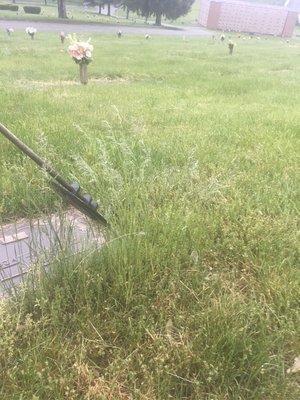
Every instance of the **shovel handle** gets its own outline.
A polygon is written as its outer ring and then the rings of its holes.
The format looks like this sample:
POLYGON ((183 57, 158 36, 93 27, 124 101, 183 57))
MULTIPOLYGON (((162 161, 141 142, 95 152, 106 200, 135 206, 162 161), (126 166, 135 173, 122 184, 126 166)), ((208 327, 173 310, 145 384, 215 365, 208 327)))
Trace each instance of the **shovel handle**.
POLYGON ((63 179, 55 169, 47 162, 40 157, 30 148, 24 143, 8 129, 4 125, 0 123, 0 132, 12 143, 32 160, 41 168, 49 174, 59 185, 55 184, 56 188, 60 188, 59 193, 64 195, 68 194, 68 198, 78 207, 91 217, 101 222, 105 225, 107 225, 107 221, 101 214, 97 213, 96 208, 93 208, 87 201, 86 197, 80 194, 79 191, 80 190, 76 191, 73 186, 63 179))
POLYGON ((31 149, 2 124, 0 122, 0 132, 11 142, 24 153, 40 167, 44 170, 51 176, 59 183, 67 189, 73 191, 71 185, 63 179, 55 169, 48 163, 40 157, 31 149))

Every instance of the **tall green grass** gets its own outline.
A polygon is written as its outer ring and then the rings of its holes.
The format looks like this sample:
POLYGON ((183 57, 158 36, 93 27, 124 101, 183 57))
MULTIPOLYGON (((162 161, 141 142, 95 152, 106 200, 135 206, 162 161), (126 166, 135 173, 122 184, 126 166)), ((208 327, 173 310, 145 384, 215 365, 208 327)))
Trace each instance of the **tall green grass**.
MULTIPOLYGON (((0 119, 38 152, 47 158, 70 179, 76 178, 97 198, 113 229, 107 244, 100 252, 81 259, 57 262, 51 274, 37 277, 38 282, 19 293, 16 298, 1 303, 0 333, 0 399, 7 399, 255 399, 297 399, 299 385, 298 377, 286 375, 286 371, 299 351, 299 303, 297 229, 298 180, 297 176, 299 120, 299 41, 236 39, 235 55, 229 57, 227 46, 209 39, 153 38, 148 42, 142 37, 94 36, 95 60, 89 67, 91 81, 87 87, 76 84, 78 77, 77 67, 64 51, 55 35, 38 33, 35 42, 18 33, 9 39, 2 35, 0 55, 0 119)), ((0 138, 0 204, 2 221, 60 209, 61 205, 41 172, 6 141, 0 138)))

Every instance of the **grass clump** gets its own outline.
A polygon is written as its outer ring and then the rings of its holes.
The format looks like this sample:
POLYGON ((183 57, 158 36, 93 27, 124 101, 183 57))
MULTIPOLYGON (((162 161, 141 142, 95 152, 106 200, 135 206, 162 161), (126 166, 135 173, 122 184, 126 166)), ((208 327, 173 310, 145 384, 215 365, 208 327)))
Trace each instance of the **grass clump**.
MULTIPOLYGON (((286 43, 276 40, 238 42, 233 56, 229 56, 227 47, 207 39, 183 41, 179 39, 162 38, 145 42, 144 38, 131 37, 121 41, 110 36, 94 37, 95 60, 90 66, 89 86, 44 84, 37 90, 30 89, 30 82, 76 81, 78 71, 64 52, 56 36, 41 33, 33 43, 20 34, 2 40, 5 56, 0 66, 1 120, 70 178, 76 178, 98 199, 112 225, 112 233, 107 244, 100 252, 81 259, 57 262, 50 275, 42 276, 12 299, 1 303, 0 331, 0 399, 215 399, 297 399, 298 389, 297 377, 285 374, 298 352, 299 296, 297 261, 296 211, 297 195, 297 144, 299 66, 296 62, 299 42, 286 43)), ((3 221, 61 207, 41 173, 5 141, 1 139, 0 165, 1 217, 3 221)))

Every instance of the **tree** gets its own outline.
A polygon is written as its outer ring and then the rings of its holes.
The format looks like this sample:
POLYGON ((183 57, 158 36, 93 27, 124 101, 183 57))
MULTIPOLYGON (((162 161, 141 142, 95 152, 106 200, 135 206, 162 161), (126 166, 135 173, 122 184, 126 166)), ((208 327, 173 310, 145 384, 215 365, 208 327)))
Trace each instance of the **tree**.
POLYGON ((126 12, 126 16, 127 20, 129 17, 129 13, 132 12, 137 12, 137 14, 140 10, 140 5, 141 1, 139 0, 124 0, 121 2, 121 6, 126 12))
POLYGON ((100 3, 103 5, 107 5, 107 16, 111 16, 111 6, 114 5, 118 5, 122 2, 119 0, 102 0, 100 3))
POLYGON ((162 17, 165 16, 167 19, 174 20, 181 16, 185 15, 189 12, 191 7, 195 0, 139 0, 139 10, 141 14, 147 18, 152 15, 155 16, 155 25, 161 26, 162 17))
POLYGON ((101 0, 100 0, 98 4, 99 8, 99 11, 98 12, 100 16, 102 13, 102 8, 104 4, 105 3, 101 0))
POLYGON ((111 6, 113 2, 113 0, 109 0, 105 3, 107 3, 107 16, 111 16, 111 6))
POLYGON ((65 0, 57 0, 58 8, 58 18, 66 19, 67 17, 66 7, 65 0))

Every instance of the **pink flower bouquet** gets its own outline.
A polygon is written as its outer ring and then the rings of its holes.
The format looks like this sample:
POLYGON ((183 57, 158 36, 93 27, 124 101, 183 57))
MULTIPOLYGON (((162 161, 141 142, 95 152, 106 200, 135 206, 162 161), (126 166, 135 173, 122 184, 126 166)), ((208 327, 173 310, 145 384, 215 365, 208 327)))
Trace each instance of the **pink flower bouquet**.
POLYGON ((32 40, 34 39, 36 32, 37 34, 37 29, 33 27, 27 27, 25 30, 26 33, 30 36, 32 40))
POLYGON ((93 45, 90 44, 90 39, 86 42, 78 41, 75 35, 69 37, 71 43, 68 49, 68 54, 72 57, 76 64, 79 64, 80 70, 80 80, 82 84, 87 84, 88 80, 87 71, 87 66, 92 60, 93 45))

